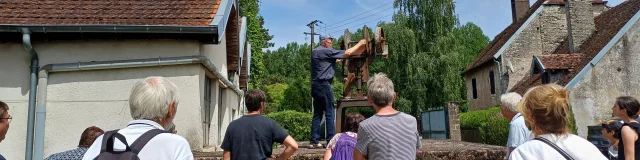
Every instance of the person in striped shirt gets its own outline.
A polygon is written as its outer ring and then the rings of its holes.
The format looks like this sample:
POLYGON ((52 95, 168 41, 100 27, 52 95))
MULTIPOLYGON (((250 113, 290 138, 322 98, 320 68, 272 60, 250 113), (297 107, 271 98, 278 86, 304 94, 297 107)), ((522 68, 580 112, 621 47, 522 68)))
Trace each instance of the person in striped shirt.
POLYGON ((393 82, 383 73, 378 73, 369 79, 367 92, 368 100, 374 107, 376 114, 361 122, 358 131, 358 139, 354 153, 354 160, 375 159, 410 160, 415 160, 417 151, 421 146, 419 134, 415 117, 396 110, 392 107, 392 103, 396 98, 396 94, 394 90, 393 82))

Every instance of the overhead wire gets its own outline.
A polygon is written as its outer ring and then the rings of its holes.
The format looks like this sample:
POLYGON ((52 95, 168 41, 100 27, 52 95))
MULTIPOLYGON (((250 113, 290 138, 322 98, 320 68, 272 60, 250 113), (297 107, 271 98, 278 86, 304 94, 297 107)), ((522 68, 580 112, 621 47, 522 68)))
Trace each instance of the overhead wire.
POLYGON ((361 19, 349 22, 350 23, 346 23, 338 26, 330 27, 326 30, 331 30, 341 27, 345 26, 349 24, 352 24, 359 21, 365 20, 367 18, 378 15, 379 14, 386 11, 393 10, 393 7, 389 8, 388 8, 375 13, 365 17, 362 17, 361 19))
POLYGON ((381 8, 385 6, 393 3, 394 1, 389 2, 391 3, 386 3, 373 9, 368 10, 362 13, 351 17, 338 22, 327 25, 326 26, 326 27, 330 27, 334 25, 341 24, 339 23, 345 22, 349 20, 359 16, 377 9, 381 8))
MULTIPOLYGON (((378 20, 379 20, 395 15, 393 14, 388 14, 390 15, 383 16, 376 19, 359 24, 349 27, 345 28, 348 29, 350 29, 354 27, 356 27, 367 24, 368 23, 378 20)), ((326 32, 327 33, 331 34, 332 33, 337 33, 344 30, 345 29, 341 29, 340 28, 326 32)))

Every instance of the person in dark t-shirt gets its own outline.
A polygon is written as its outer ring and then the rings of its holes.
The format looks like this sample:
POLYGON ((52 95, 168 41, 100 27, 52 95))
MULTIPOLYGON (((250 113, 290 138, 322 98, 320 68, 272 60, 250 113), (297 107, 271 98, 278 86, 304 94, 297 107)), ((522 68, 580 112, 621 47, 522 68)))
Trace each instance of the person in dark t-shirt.
POLYGON ((224 151, 223 156, 225 160, 263 160, 272 156, 272 144, 275 142, 286 145, 286 149, 276 159, 288 159, 298 148, 298 144, 275 120, 262 116, 261 113, 264 108, 264 105, 267 99, 264 92, 256 89, 248 92, 245 97, 246 106, 248 111, 248 114, 230 123, 226 131, 221 147, 224 151))

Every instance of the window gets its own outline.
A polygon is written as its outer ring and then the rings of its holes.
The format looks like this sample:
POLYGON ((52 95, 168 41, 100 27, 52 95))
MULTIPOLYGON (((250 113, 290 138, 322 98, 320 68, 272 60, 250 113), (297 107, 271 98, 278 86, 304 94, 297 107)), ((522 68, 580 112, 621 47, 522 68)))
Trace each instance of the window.
POLYGON ((545 84, 549 84, 551 81, 550 77, 550 73, 548 72, 544 72, 542 76, 542 83, 545 84))
POLYGON ((495 94, 496 92, 495 84, 494 73, 495 72, 491 71, 489 72, 489 76, 490 86, 491 94, 495 94))
POLYGON ((232 111, 231 120, 235 120, 236 114, 236 109, 232 109, 232 111))
POLYGON ((473 99, 477 99, 477 92, 476 79, 474 79, 476 78, 472 79, 472 89, 473 99))
POLYGON ((223 124, 224 111, 225 113, 224 107, 227 106, 222 104, 225 104, 227 102, 226 99, 226 92, 225 88, 219 88, 218 101, 218 144, 219 146, 222 142, 222 133, 223 135, 222 129, 223 124))

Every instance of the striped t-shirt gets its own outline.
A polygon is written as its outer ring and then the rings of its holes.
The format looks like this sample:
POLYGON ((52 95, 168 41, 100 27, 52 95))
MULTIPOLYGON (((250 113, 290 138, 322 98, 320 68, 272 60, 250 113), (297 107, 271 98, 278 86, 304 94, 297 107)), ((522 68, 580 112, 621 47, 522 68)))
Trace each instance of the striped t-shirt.
POLYGON ((416 153, 421 145, 417 127, 417 122, 415 118, 407 114, 399 112, 391 115, 375 115, 361 122, 359 126, 358 135, 358 140, 355 148, 370 159, 416 160, 416 153))

